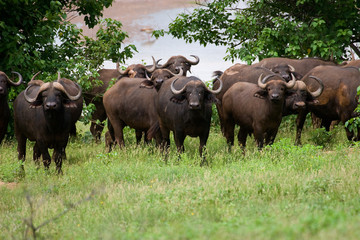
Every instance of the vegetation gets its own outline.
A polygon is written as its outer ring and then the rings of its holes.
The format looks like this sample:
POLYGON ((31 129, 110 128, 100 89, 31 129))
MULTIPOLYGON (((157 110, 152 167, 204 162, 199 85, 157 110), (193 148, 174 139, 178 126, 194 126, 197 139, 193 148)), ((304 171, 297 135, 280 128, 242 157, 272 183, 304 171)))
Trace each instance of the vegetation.
POLYGON ((155 36, 169 34, 177 38, 181 38, 189 42, 196 41, 205 46, 210 43, 228 46, 226 59, 240 59, 249 63, 257 59, 262 59, 268 57, 290 57, 294 58, 305 57, 318 57, 340 61, 348 58, 349 46, 360 57, 360 51, 357 45, 360 41, 360 27, 358 23, 360 19, 359 8, 355 0, 343 0, 339 1, 327 0, 249 0, 245 1, 237 0, 216 0, 212 1, 202 0, 196 0, 203 7, 195 9, 192 13, 181 13, 169 26, 169 30, 156 31, 155 36))
POLYGON ((63 164, 64 176, 56 176, 53 162, 49 174, 41 167, 38 171, 32 160, 32 144, 28 144, 25 178, 18 178, 17 171, 19 165, 16 155, 16 142, 7 142, 0 147, 0 180, 8 184, 0 187, 0 239, 11 239, 32 238, 31 230, 25 223, 32 219, 35 227, 68 210, 66 214, 60 216, 37 230, 37 237, 48 239, 236 239, 328 239, 357 239, 359 235, 360 211, 359 183, 360 167, 358 159, 360 152, 359 145, 348 143, 342 125, 330 132, 334 141, 313 142, 312 130, 308 124, 304 131, 302 147, 293 146, 294 135, 293 118, 284 119, 274 145, 258 152, 253 139, 249 139, 245 157, 237 146, 228 154, 225 138, 221 136, 219 127, 212 127, 208 144, 208 154, 209 166, 201 168, 198 153, 198 139, 188 137, 185 142, 185 152, 179 161, 172 141, 170 158, 166 166, 160 152, 153 146, 136 146, 133 130, 125 132, 127 147, 106 154, 104 144, 97 145, 90 141, 88 129, 80 123, 81 135, 69 143, 67 150, 68 159, 63 164))
MULTIPOLYGON (((131 57, 136 49, 134 45, 123 46, 123 42, 129 36, 121 30, 122 24, 118 21, 110 19, 101 19, 103 7, 110 7, 113 0, 88 0, 72 1, 68 0, 58 1, 27 0, 11 1, 0 1, 0 13, 1 17, 0 24, 0 70, 10 75, 10 71, 16 71, 23 75, 26 82, 30 81, 31 77, 39 71, 43 72, 37 79, 52 81, 57 79, 57 72, 61 72, 61 76, 78 82, 85 92, 98 81, 90 82, 88 77, 97 76, 97 72, 105 60, 111 60, 115 62, 124 62, 127 58, 131 57), (82 34, 82 30, 68 20, 75 14, 79 15, 84 17, 85 24, 91 28, 98 27, 95 40, 82 34)), ((24 90, 26 84, 17 88, 11 88, 9 95, 9 101, 13 101, 20 91, 24 90)), ((14 126, 10 125, 9 132, 12 136, 14 126)))

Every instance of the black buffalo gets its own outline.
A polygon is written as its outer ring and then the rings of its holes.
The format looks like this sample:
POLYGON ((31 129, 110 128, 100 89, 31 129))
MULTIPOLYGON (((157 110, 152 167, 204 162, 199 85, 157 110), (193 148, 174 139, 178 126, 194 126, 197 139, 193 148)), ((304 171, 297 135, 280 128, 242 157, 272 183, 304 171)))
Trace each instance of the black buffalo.
POLYGON ((70 131, 75 121, 74 115, 80 115, 76 112, 82 112, 82 105, 76 103, 81 97, 82 90, 79 85, 67 79, 58 79, 57 81, 51 82, 44 82, 40 80, 31 80, 26 89, 19 94, 14 103, 14 112, 15 134, 18 144, 18 159, 25 162, 26 146, 26 140, 35 141, 33 158, 38 165, 40 156, 42 156, 45 169, 49 168, 51 161, 48 148, 53 148, 54 150, 52 158, 56 165, 57 172, 62 174, 62 161, 68 141, 70 131))
MULTIPOLYGON (((183 144, 186 136, 196 137, 200 137, 200 143, 199 150, 200 156, 203 156, 202 164, 205 163, 205 158, 203 154, 203 149, 206 144, 209 134, 212 111, 211 104, 217 101, 215 97, 221 90, 221 86, 216 90, 209 90, 206 86, 200 79, 193 77, 178 77, 171 81, 164 82, 158 92, 157 98, 155 98, 155 102, 159 120, 159 125, 163 140, 163 145, 167 150, 170 145, 170 141, 169 137, 170 131, 174 131, 174 137, 178 152, 180 153, 184 151, 184 146, 183 144)), ((153 126, 149 132, 150 137, 155 131, 156 127, 153 126)))
POLYGON ((22 83, 23 79, 21 75, 20 74, 16 72, 11 72, 17 74, 19 78, 18 82, 14 82, 9 79, 9 78, 4 72, 0 71, 0 144, 4 138, 7 131, 7 127, 9 122, 10 116, 10 110, 8 104, 8 91, 11 85, 12 86, 18 86, 22 83))

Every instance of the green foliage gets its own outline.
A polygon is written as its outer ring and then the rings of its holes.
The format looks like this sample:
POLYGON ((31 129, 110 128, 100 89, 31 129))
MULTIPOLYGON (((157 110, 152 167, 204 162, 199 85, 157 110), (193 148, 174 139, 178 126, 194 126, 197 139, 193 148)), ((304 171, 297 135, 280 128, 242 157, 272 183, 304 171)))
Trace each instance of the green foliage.
MULTIPOLYGON (((124 46, 123 42, 129 36, 121 30, 122 25, 119 21, 108 19, 101 19, 103 7, 109 7, 113 0, 107 0, 53 1, 29 0, 9 1, 0 1, 0 52, 0 62, 1 70, 9 75, 12 70, 21 73, 27 83, 36 72, 43 72, 36 78, 46 81, 52 81, 57 79, 57 72, 61 72, 61 77, 65 77, 78 82, 85 92, 98 83, 97 72, 105 60, 111 60, 115 62, 122 62, 131 57, 136 49, 133 45, 124 46), (84 17, 85 23, 91 28, 95 26, 99 27, 95 39, 83 35, 82 30, 68 21, 69 13, 75 12, 84 17)), ((11 88, 9 95, 9 102, 13 101, 20 91, 25 90, 25 84, 16 88, 11 88)), ((10 125, 9 134, 13 134, 13 127, 10 125)))
POLYGON ((251 0, 247 1, 233 0, 226 0, 202 1, 197 1, 202 7, 197 8, 191 13, 181 13, 169 26, 169 30, 160 30, 153 33, 157 37, 167 34, 183 39, 190 43, 196 41, 205 46, 210 43, 217 45, 228 46, 226 59, 234 60, 239 59, 250 63, 258 58, 260 60, 267 57, 320 57, 326 59, 334 59, 340 61, 346 57, 346 48, 350 46, 358 53, 360 52, 354 44, 360 41, 360 28, 358 23, 360 16, 353 0, 343 0, 339 1, 327 0, 314 1, 306 0, 265 0, 251 0), (240 2, 246 2, 246 6, 241 9, 240 2))

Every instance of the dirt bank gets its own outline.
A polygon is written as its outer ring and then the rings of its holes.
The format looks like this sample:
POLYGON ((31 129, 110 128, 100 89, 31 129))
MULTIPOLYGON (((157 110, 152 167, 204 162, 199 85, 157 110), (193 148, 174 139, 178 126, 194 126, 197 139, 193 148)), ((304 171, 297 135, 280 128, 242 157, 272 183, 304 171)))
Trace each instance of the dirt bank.
MULTIPOLYGON (((153 28, 149 22, 144 22, 144 24, 138 21, 135 25, 134 21, 142 19, 147 15, 155 13, 162 10, 178 8, 184 8, 190 7, 195 5, 194 1, 184 0, 115 0, 111 6, 103 11, 103 18, 111 18, 122 22, 123 26, 123 30, 129 34, 130 39, 131 39, 138 35, 145 35, 141 33, 141 29, 146 28, 153 28)), ((75 17, 70 21, 80 26, 83 30, 85 35, 94 37, 98 28, 89 29, 84 26, 83 17, 75 17)))

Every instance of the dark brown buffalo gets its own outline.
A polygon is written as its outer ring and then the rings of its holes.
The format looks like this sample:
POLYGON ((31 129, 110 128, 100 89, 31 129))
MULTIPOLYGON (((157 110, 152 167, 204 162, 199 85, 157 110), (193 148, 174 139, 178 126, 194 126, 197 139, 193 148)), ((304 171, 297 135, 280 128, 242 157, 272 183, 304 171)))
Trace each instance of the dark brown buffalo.
MULTIPOLYGON (((163 140, 163 145, 167 150, 170 145, 170 141, 169 137, 170 131, 174 131, 174 137, 178 152, 180 153, 184 151, 184 146, 183 144, 186 136, 196 137, 200 137, 200 143, 199 150, 200 154, 203 158, 202 164, 205 163, 205 157, 203 154, 203 149, 206 144, 209 134, 212 111, 211 104, 216 101, 215 95, 221 91, 221 83, 219 89, 213 90, 208 89, 202 81, 195 77, 177 77, 173 80, 164 82, 158 92, 155 102, 156 107, 159 118, 159 124, 163 140)), ((150 137, 155 131, 156 127, 152 126, 152 128, 149 132, 150 137)))
POLYGON ((8 104, 8 89, 12 86, 18 86, 22 83, 23 79, 21 75, 20 74, 16 72, 11 72, 16 74, 19 78, 18 82, 14 82, 9 79, 9 78, 4 72, 0 71, 0 145, 4 138, 7 131, 7 127, 9 122, 10 116, 10 110, 8 104))
MULTIPOLYGON (((253 65, 236 64, 229 68, 223 73, 219 71, 215 72, 216 77, 222 80, 223 84, 222 90, 217 96, 221 103, 223 96, 230 87, 234 84, 238 82, 248 82, 252 83, 257 84, 259 76, 262 75, 264 76, 273 75, 270 80, 281 80, 286 81, 279 75, 274 73, 266 68, 253 66, 253 65)), ((295 86, 291 89, 286 90, 285 102, 285 106, 283 109, 283 116, 292 114, 296 114, 300 109, 305 108, 307 104, 313 103, 316 99, 316 97, 320 95, 323 88, 321 81, 319 83, 320 87, 315 91, 311 92, 302 81, 296 81, 295 86)), ((222 108, 220 104, 216 104, 219 116, 221 127, 223 131, 223 119, 222 108)), ((219 84, 216 79, 214 82, 214 89, 218 88, 219 84)), ((292 80, 295 80, 294 76, 292 74, 292 80)))
POLYGON ((252 66, 257 66, 264 67, 281 76, 288 82, 291 78, 291 73, 295 76, 298 81, 307 73, 312 69, 317 66, 322 65, 336 65, 334 62, 322 60, 317 58, 312 58, 294 59, 278 57, 274 57, 270 58, 266 58, 257 63, 252 66))
MULTIPOLYGON (((166 69, 157 69, 152 74, 151 78, 143 79, 145 78, 136 78, 132 83, 127 79, 126 81, 122 81, 112 88, 107 92, 108 98, 103 102, 107 101, 108 108, 107 109, 108 115, 112 115, 109 119, 108 126, 109 130, 106 134, 105 139, 105 145, 109 152, 111 150, 115 140, 115 130, 113 124, 118 125, 116 129, 121 129, 120 135, 123 136, 122 131, 123 127, 127 125, 135 129, 136 131, 136 138, 137 144, 139 144, 142 136, 143 129, 148 130, 150 125, 154 123, 154 116, 156 121, 156 113, 153 108, 154 98, 157 96, 156 91, 160 88, 163 83, 172 77, 182 75, 182 68, 177 75, 166 69), (133 119, 133 116, 142 116, 139 118, 133 119), (120 123, 122 127, 118 126, 120 123), (149 122, 146 121, 150 118, 149 122)), ((148 140, 145 132, 145 143, 148 140)), ((121 147, 124 143, 123 139, 120 145, 121 147)), ((160 135, 157 141, 160 141, 160 135)))
POLYGON ((258 79, 258 84, 256 84, 245 82, 239 82, 230 87, 223 97, 222 106, 224 129, 224 133, 230 148, 234 143, 234 126, 239 124, 240 128, 238 136, 239 145, 245 148, 247 136, 253 133, 259 150, 263 147, 265 138, 265 144, 272 144, 276 136, 279 126, 281 122, 285 99, 286 92, 295 86, 295 78, 287 83, 283 80, 271 80, 267 82, 273 75, 269 75, 262 79, 262 74, 258 79))
POLYGON ((174 56, 170 57, 166 63, 162 65, 159 65, 158 68, 165 68, 169 70, 174 73, 179 73, 179 69, 182 68, 183 74, 185 77, 186 75, 188 70, 191 73, 190 69, 192 65, 195 65, 199 63, 199 57, 192 55, 190 55, 196 59, 193 61, 190 60, 184 57, 185 56, 177 55, 179 56, 174 56))
MULTIPOLYGON (((310 78, 313 76, 321 79, 324 85, 323 93, 318 98, 318 104, 309 104, 307 108, 299 113, 299 117, 297 121, 297 130, 295 144, 301 144, 301 134, 306 116, 309 111, 313 113, 318 117, 322 119, 321 125, 328 131, 332 120, 339 120, 344 123, 348 120, 357 115, 353 112, 358 104, 357 95, 357 88, 360 84, 360 73, 358 68, 354 67, 326 66, 318 66, 305 75, 302 80, 311 88, 314 88, 315 82, 310 78)), ((354 133, 345 128, 348 140, 354 140, 354 133)), ((360 140, 360 134, 358 130, 358 134, 356 140, 360 140)))
MULTIPOLYGON (((103 102, 108 118, 113 129, 109 128, 109 132, 117 144, 121 147, 125 145, 123 133, 123 128, 127 126, 141 132, 146 131, 154 124, 157 122, 157 117, 155 107, 152 103, 154 98, 157 94, 155 89, 152 88, 140 87, 141 83, 146 79, 143 78, 122 78, 122 79, 109 89, 108 89, 104 95, 103 102)), ((158 137, 157 141, 160 145, 160 140, 158 137)))
POLYGON ((60 79, 56 81, 44 83, 42 80, 33 80, 34 76, 27 88, 19 94, 14 103, 14 112, 15 134, 18 144, 18 156, 19 160, 25 161, 26 147, 26 140, 35 141, 34 150, 34 160, 37 164, 41 155, 45 169, 49 168, 51 161, 48 148, 53 148, 54 150, 52 158, 56 165, 57 172, 62 174, 62 161, 67 144, 69 135, 71 128, 74 123, 74 113, 82 111, 76 103, 81 97, 82 92, 80 86, 73 82, 67 79, 60 79), (75 92, 75 95, 70 94, 70 92, 75 92), (71 108, 76 108, 76 111, 71 108))
MULTIPOLYGON (((110 83, 113 79, 117 80, 124 77, 133 78, 145 78, 146 76, 145 72, 152 73, 156 68, 156 62, 153 57, 153 65, 149 66, 145 66, 142 64, 132 64, 124 71, 116 69, 103 69, 98 71, 99 75, 98 79, 101 84, 99 85, 95 85, 91 90, 84 92, 84 99, 87 106, 91 103, 95 105, 95 111, 92 113, 90 131, 98 143, 101 138, 101 136, 104 126, 103 122, 105 121, 107 117, 103 103, 103 95, 108 88, 110 83)), ((94 77, 89 80, 93 81, 94 77)))

